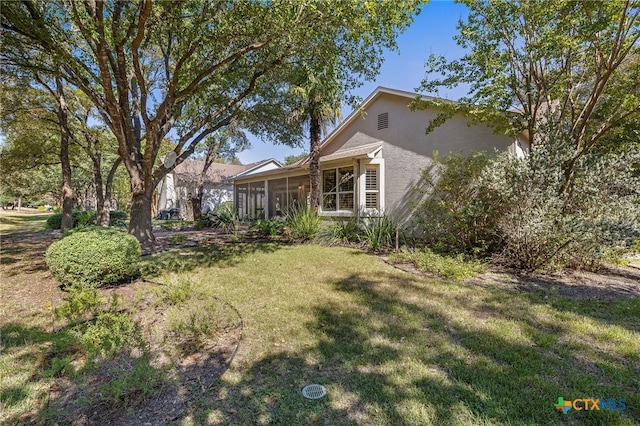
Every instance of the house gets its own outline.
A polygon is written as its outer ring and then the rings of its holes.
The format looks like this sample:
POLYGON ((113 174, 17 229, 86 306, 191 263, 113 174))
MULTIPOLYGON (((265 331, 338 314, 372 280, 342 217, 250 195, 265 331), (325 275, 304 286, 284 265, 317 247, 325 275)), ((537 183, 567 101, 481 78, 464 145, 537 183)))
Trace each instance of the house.
MULTIPOLYGON (((283 166, 276 160, 271 159, 244 165, 239 165, 215 163, 211 164, 205 179, 202 207, 203 212, 209 211, 224 203, 233 201, 233 184, 231 178, 235 176, 242 176, 255 172, 262 172, 283 166)), ((183 218, 189 194, 195 194, 198 178, 204 166, 204 160, 187 159, 174 168, 174 170, 166 175, 157 187, 158 197, 157 210, 169 210, 175 208, 181 209, 183 218)))
MULTIPOLYGON (((442 155, 452 152, 469 153, 473 151, 509 150, 515 155, 524 155, 529 148, 525 137, 514 138, 494 133, 492 129, 483 124, 470 126, 467 118, 460 114, 453 117, 429 134, 424 133, 428 123, 439 114, 435 108, 413 111, 407 106, 420 95, 388 88, 380 87, 365 99, 360 108, 352 113, 325 138, 320 147, 321 187, 321 199, 319 215, 330 217, 372 216, 385 212, 404 222, 409 219, 420 195, 414 188, 422 180, 422 171, 431 164, 434 150, 442 155)), ((309 162, 309 157, 293 165, 234 177, 235 205, 241 218, 270 218, 280 216, 290 207, 306 202, 310 194, 309 162)), ((434 98, 422 97, 426 100, 434 98)))

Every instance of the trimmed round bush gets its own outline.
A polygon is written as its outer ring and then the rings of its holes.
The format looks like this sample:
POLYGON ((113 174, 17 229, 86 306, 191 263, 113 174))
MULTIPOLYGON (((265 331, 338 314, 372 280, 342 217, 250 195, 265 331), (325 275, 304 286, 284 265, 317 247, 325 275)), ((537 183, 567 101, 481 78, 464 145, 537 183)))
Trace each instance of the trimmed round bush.
POLYGON ((69 233, 59 240, 50 245, 46 253, 46 262, 54 277, 63 284, 74 284, 94 286, 98 287, 136 278, 139 274, 139 262, 141 255, 140 245, 136 238, 122 231, 109 228, 97 227, 87 227, 78 229, 69 233))

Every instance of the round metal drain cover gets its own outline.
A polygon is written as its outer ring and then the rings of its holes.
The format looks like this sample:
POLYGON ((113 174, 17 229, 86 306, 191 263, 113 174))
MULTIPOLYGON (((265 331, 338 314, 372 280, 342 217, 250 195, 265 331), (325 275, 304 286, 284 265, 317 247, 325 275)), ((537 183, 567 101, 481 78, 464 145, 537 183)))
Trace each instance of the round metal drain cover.
POLYGON ((310 399, 317 399, 321 398, 327 394, 327 390, 324 386, 317 384, 311 384, 306 386, 302 390, 302 394, 305 398, 310 399))

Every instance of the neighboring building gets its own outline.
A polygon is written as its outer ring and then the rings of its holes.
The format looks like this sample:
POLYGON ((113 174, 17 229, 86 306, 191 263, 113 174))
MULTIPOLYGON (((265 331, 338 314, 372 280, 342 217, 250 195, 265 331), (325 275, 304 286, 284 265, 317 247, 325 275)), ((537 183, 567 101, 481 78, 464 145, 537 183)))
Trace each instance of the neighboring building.
MULTIPOLYGON (((207 212, 226 202, 233 202, 233 184, 231 178, 237 175, 242 175, 274 169, 283 166, 275 159, 270 159, 246 165, 237 165, 214 163, 209 168, 205 182, 202 206, 202 211, 207 212)), ((158 195, 158 210, 168 210, 174 208, 180 209, 184 215, 189 195, 195 193, 197 182, 205 161, 187 159, 175 167, 173 171, 167 174, 157 187, 158 195)))
MULTIPOLYGON (((516 156, 526 155, 528 145, 525 136, 517 139, 494 133, 492 129, 484 125, 469 126, 467 119, 460 114, 455 116, 429 134, 424 134, 429 121, 439 114, 435 108, 413 112, 407 107, 419 94, 379 87, 363 103, 360 108, 347 117, 322 143, 320 148, 321 192, 320 215, 334 217, 369 216, 385 212, 404 222, 409 219, 420 195, 414 188, 421 183, 423 170, 431 164, 434 151, 442 155, 453 152, 469 153, 473 151, 509 150, 516 156)), ((234 178, 235 201, 240 217, 255 218, 269 218, 282 215, 287 208, 308 200, 310 189, 308 158, 293 165, 248 175, 239 175, 234 178)))

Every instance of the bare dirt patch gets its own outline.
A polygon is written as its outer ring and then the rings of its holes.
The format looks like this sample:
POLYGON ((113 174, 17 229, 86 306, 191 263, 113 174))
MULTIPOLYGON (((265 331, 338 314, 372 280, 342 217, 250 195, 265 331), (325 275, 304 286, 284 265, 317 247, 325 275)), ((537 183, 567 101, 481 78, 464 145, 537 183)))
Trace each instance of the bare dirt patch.
MULTIPOLYGON (((487 271, 468 281, 472 284, 512 291, 550 293, 575 299, 608 299, 640 297, 640 268, 632 266, 619 266, 609 265, 596 272, 566 270, 553 273, 524 273, 520 271, 491 266, 487 271)), ((415 274, 435 278, 439 277, 420 270, 411 263, 401 263, 392 265, 399 269, 415 274)))
MULTIPOLYGON (((118 312, 128 312, 141 329, 148 349, 148 367, 154 369, 151 377, 154 383, 140 383, 140 391, 134 389, 118 403, 100 394, 100 389, 135 371, 135 364, 140 362, 141 354, 134 351, 122 351, 115 358, 99 362, 94 368, 84 371, 74 378, 67 374, 58 374, 50 380, 43 398, 35 405, 42 408, 7 418, 0 414, 0 423, 6 421, 12 424, 49 424, 98 425, 108 424, 151 425, 167 424, 182 418, 193 405, 199 403, 206 391, 216 384, 229 366, 241 339, 242 321, 232 307, 224 305, 230 316, 235 315, 238 320, 222 328, 196 352, 178 352, 172 342, 166 340, 168 307, 157 294, 162 283, 139 281, 99 290, 108 299, 117 294, 119 301, 118 312), (143 388, 148 385, 153 388, 142 396, 143 388)), ((50 231, 15 233, 2 236, 0 248, 0 331, 12 329, 17 325, 34 327, 42 332, 42 338, 68 332, 62 320, 54 320, 53 309, 64 302, 64 294, 47 269, 44 256, 48 245, 57 239, 59 235, 50 231)), ((71 365, 81 371, 87 355, 68 347, 62 355, 54 343, 44 346, 46 352, 33 356, 44 362, 33 367, 39 376, 27 379, 40 381, 55 357, 67 356, 72 358, 71 365)), ((187 233, 188 241, 194 241, 199 245, 223 244, 229 236, 215 232, 194 232, 187 233)), ((170 241, 174 232, 160 233, 150 249, 161 250, 176 248, 170 241)), ((10 346, 3 348, 0 341, 0 350, 16 351, 21 350, 42 351, 44 347, 10 346)))

